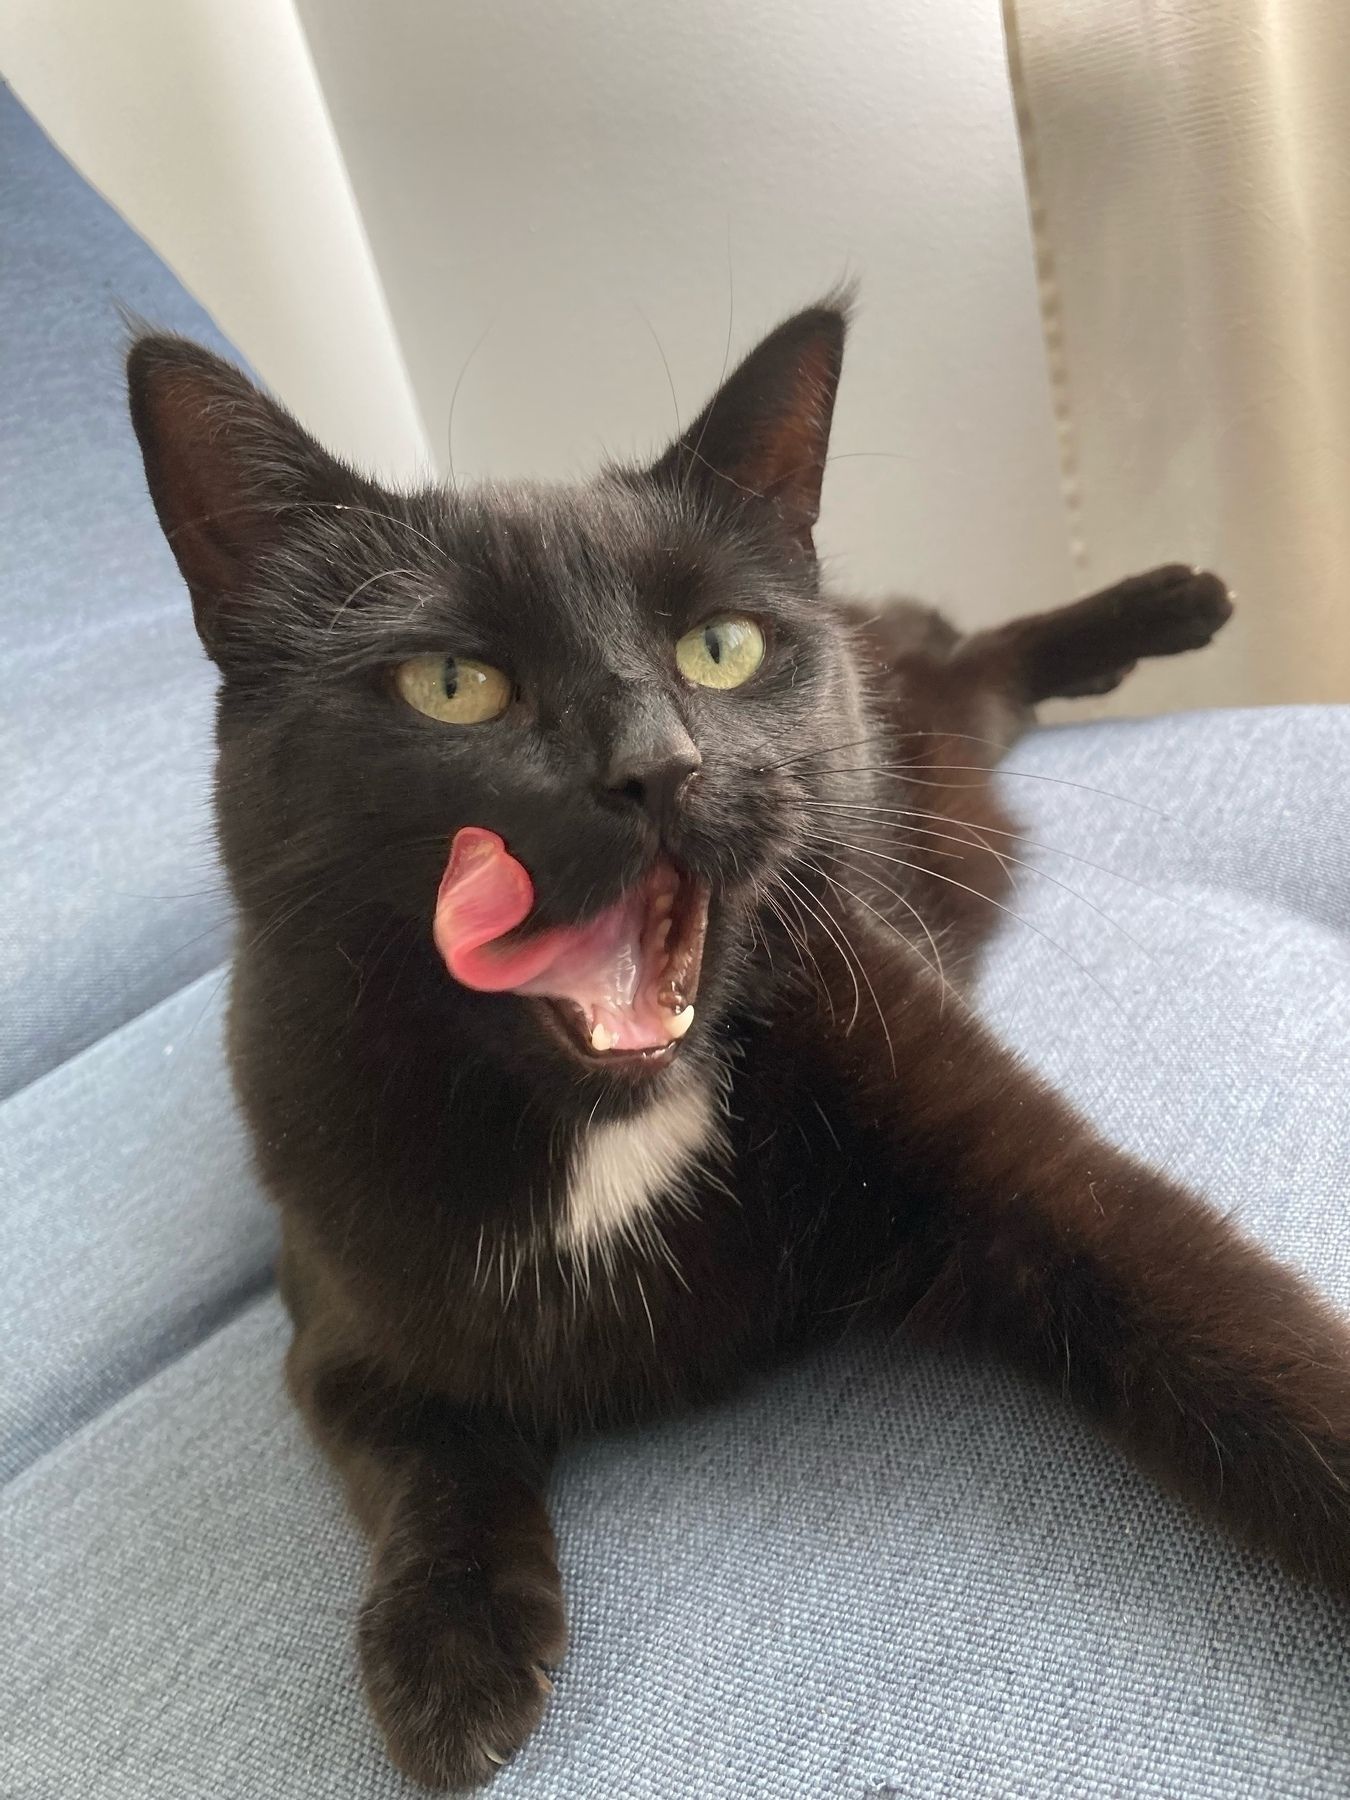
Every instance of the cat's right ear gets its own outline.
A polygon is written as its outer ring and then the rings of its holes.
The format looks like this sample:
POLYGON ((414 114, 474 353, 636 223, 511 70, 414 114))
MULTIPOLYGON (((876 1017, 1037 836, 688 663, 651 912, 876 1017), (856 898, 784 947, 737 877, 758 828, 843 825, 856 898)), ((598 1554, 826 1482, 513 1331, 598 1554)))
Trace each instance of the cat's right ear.
POLYGON ((259 557, 275 542, 295 508, 353 500, 360 480, 321 448, 286 410, 257 389, 238 369, 194 343, 167 335, 143 335, 134 342, 127 358, 130 415, 139 442, 152 502, 190 592, 197 631, 208 653, 221 667, 229 667, 234 642, 246 632, 250 577, 259 557))
POLYGON ((720 503, 768 507, 796 551, 814 558, 812 533, 818 516, 822 482, 851 302, 851 291, 841 290, 821 303, 790 318, 759 343, 727 378, 707 406, 649 471, 652 478, 704 493, 720 503))

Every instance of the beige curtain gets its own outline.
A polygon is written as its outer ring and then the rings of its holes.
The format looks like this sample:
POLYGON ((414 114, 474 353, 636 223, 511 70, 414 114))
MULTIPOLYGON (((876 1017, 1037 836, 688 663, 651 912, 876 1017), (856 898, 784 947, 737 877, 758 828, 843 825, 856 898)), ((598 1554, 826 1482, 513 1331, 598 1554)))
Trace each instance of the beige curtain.
POLYGON ((1121 691, 1121 711, 1194 704, 1350 700, 1350 0, 1004 0, 1010 64, 1022 135, 1074 559, 1085 587, 1152 562, 1177 558, 1216 566, 1239 593, 1239 616, 1213 653, 1151 668, 1121 691))

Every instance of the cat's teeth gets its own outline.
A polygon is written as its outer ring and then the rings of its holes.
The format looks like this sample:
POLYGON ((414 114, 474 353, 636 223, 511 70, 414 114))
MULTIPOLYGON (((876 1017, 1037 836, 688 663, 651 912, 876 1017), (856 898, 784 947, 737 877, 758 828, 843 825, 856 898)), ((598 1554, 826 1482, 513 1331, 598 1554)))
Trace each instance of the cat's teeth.
POLYGON ((688 1032, 694 1020, 695 1010, 692 1005, 687 1005, 680 1011, 672 1015, 666 1022, 666 1028, 669 1035, 672 1039, 680 1039, 688 1032))
POLYGON ((652 909, 658 917, 663 917, 672 913, 674 902, 674 895, 668 892, 656 894, 652 903, 652 909))
POLYGON ((602 1024, 598 1023, 593 1028, 590 1040, 592 1049, 599 1053, 604 1053, 613 1049, 617 1041, 616 1035, 602 1024))
POLYGON ((671 921, 669 917, 661 920, 654 929, 653 934, 654 943, 657 950, 663 950, 670 934, 671 921))

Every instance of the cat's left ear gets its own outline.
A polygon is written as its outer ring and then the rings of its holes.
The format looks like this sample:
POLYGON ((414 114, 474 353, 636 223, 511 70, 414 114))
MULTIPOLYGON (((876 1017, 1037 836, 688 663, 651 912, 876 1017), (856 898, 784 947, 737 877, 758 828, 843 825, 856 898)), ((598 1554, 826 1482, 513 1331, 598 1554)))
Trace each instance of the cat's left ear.
POLYGON ((814 556, 812 532, 818 517, 822 482, 847 327, 848 301, 842 297, 794 315, 762 341, 723 384, 708 405, 653 467, 649 475, 727 501, 765 502, 772 506, 796 549, 814 556))
POLYGON ((206 650, 222 668, 229 668, 265 630, 266 620, 251 591, 253 574, 297 515, 372 499, 370 485, 323 449, 284 408, 254 386, 242 372, 200 346, 172 336, 147 334, 134 341, 127 362, 129 403, 153 504, 191 595, 196 626, 206 650))

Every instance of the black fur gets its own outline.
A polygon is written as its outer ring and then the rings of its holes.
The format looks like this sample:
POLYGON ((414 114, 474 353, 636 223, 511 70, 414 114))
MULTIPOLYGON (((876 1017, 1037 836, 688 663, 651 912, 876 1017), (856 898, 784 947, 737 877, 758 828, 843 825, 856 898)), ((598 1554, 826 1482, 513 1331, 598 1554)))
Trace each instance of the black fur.
POLYGON ((865 1317, 980 1335, 1052 1379, 1068 1344, 1079 1401, 1174 1486, 1299 1567, 1347 1583, 1345 1337, 1302 1288, 1174 1189, 1107 1147, 995 1046, 945 985, 967 972, 1006 892, 1011 832, 986 773, 1045 696, 1113 686, 1136 659, 1205 643, 1230 611, 1214 577, 1164 568, 1069 608, 967 638, 924 609, 902 605, 872 625, 820 588, 812 541, 844 335, 843 313, 829 304, 793 318, 760 346, 660 460, 577 487, 392 494, 340 465, 237 373, 190 344, 143 338, 130 355, 132 408, 156 508, 188 582, 202 639, 220 667, 218 814, 240 920, 230 1023, 233 1070, 265 1180, 284 1211, 283 1289, 296 1322, 290 1382, 374 1543, 360 1642, 368 1694, 396 1762, 426 1783, 484 1780, 539 1719, 563 1636, 561 1600, 542 1488, 552 1450, 567 1435, 706 1399, 788 1348, 865 1317), (534 878, 539 926, 587 918, 632 888, 659 853, 712 891, 708 948, 693 1028, 667 1067, 606 1065, 542 1026, 539 1002, 459 987, 433 947, 430 918, 452 835, 469 824, 497 831, 534 878), (695 1163, 583 1252, 565 1231, 570 1179, 595 1134, 628 1121, 636 1131, 695 1097, 709 1112, 695 1163), (500 719, 467 729, 435 724, 396 697, 391 670, 423 650, 481 658, 509 673, 516 697, 500 719), (764 667, 743 689, 714 693, 683 681, 672 648, 687 629, 728 612, 758 620, 769 642, 764 667), (1249 1342, 1263 1294, 1334 1372, 1334 1401, 1276 1331, 1249 1342), (1269 1450, 1217 1492, 1204 1441, 1215 1431, 1269 1450), (658 806, 640 770, 692 741, 701 766, 658 806), (1289 1521, 1261 1497, 1291 1487, 1326 1503, 1289 1521), (878 800, 938 822, 916 832, 868 810, 878 800))

